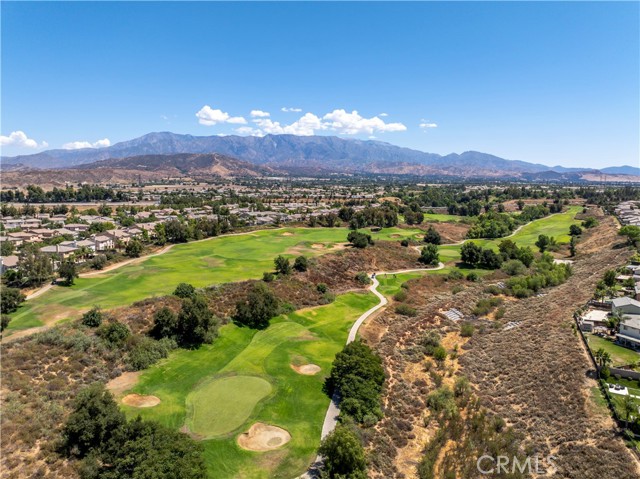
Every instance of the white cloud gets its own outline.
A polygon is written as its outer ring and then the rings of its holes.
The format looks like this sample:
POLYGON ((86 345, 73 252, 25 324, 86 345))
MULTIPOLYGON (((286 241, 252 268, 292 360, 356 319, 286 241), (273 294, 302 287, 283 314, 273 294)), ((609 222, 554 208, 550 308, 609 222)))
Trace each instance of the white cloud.
POLYGON ((240 127, 235 129, 236 132, 242 135, 257 136, 264 136, 264 133, 259 129, 253 128, 249 126, 243 126, 245 127, 240 127))
POLYGON ((14 131, 8 136, 0 135, 0 146, 14 146, 18 147, 29 148, 48 147, 48 142, 42 142, 39 146, 36 140, 29 138, 23 131, 14 131))
MULTIPOLYGON (((386 132, 404 131, 408 128, 403 123, 385 123, 378 115, 371 118, 364 118, 356 111, 348 112, 342 109, 337 109, 320 117, 310 112, 306 113, 295 122, 288 124, 284 124, 266 117, 266 112, 255 110, 251 112, 255 126, 248 126, 235 129, 235 133, 256 136, 263 136, 267 134, 288 134, 304 136, 311 136, 320 131, 333 131, 338 134, 351 135, 367 135, 373 138, 375 133, 386 132)), ((209 121, 219 122, 218 118, 224 118, 224 112, 214 111, 215 116, 209 115, 209 121)))
POLYGON ((260 118, 266 117, 270 117, 270 114, 271 113, 260 110, 252 110, 250 113, 251 117, 262 117, 260 118))
POLYGON ((302 112, 302 110, 301 108, 287 107, 282 107, 281 110, 283 112, 302 112))
POLYGON ((289 125, 283 125, 279 122, 275 122, 269 119, 259 119, 253 120, 263 133, 268 134, 289 134, 303 136, 309 136, 314 135, 316 130, 327 130, 326 126, 319 117, 311 113, 306 113, 297 121, 289 125))
POLYGON ((87 148, 98 148, 107 147, 111 145, 111 141, 107 138, 103 138, 105 139, 98 140, 92 143, 87 141, 77 141, 65 143, 62 147, 64 149, 71 150, 87 148))
POLYGON ((387 117, 388 115, 389 114, 384 112, 382 113, 381 113, 377 116, 382 117, 387 117))
POLYGON ((331 129, 341 134, 355 135, 356 134, 366 134, 371 135, 375 132, 387 132, 404 131, 408 128, 401 123, 385 123, 382 119, 377 116, 370 118, 364 118, 355 110, 349 113, 342 109, 337 109, 332 112, 324 115, 323 120, 329 120, 324 124, 331 129))
POLYGON ((438 127, 437 123, 431 122, 428 121, 423 119, 419 125, 419 127, 423 129, 436 128, 438 127))
POLYGON ((219 109, 212 109, 209 105, 205 105, 196 113, 199 123, 203 125, 210 126, 216 125, 218 123, 245 124, 247 123, 246 119, 242 117, 232 117, 226 112, 224 112, 219 109))

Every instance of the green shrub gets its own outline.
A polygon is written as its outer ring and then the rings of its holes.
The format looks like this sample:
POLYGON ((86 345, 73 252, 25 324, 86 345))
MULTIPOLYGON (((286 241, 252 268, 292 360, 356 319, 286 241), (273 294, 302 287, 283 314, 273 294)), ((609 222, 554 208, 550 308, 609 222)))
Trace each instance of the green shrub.
POLYGON ((441 339, 439 334, 435 331, 429 331, 422 340, 422 344, 425 354, 429 356, 433 355, 434 351, 440 344, 441 339))
POLYGON ((473 334, 475 329, 472 323, 465 323, 461 325, 461 329, 460 334, 463 337, 471 337, 473 334))
POLYGON ((317 291, 324 294, 325 293, 328 291, 328 286, 324 283, 319 283, 316 287, 317 291))
POLYGON ((177 285, 177 286, 173 294, 180 298, 193 298, 196 294, 196 290, 194 286, 190 284, 186 283, 181 283, 177 285))
POLYGON ((393 297, 395 301, 402 302, 407 300, 408 294, 406 290, 402 289, 400 289, 393 297))
POLYGON ((275 277, 275 275, 271 272, 264 272, 263 275, 263 281, 268 283, 274 281, 275 277))
POLYGON ((89 327, 98 327, 102 323, 104 316, 99 307, 95 306, 90 310, 83 314, 81 321, 82 324, 89 327))
POLYGON ((415 308, 411 307, 407 304, 401 303, 402 304, 398 304, 395 308, 396 313, 406 316, 411 317, 413 317, 417 316, 417 312, 415 308))
POLYGON ((111 346, 116 346, 121 345, 124 341, 128 339, 131 334, 130 329, 124 324, 114 320, 100 326, 98 329, 96 334, 107 343, 111 346))
POLYGON ((135 341, 128 353, 125 362, 131 370, 136 371, 142 370, 147 368, 154 364, 161 359, 168 357, 170 351, 178 347, 174 340, 168 338, 164 338, 160 340, 156 340, 142 336, 137 336, 135 341))
POLYGON ((372 283, 372 281, 369 276, 366 272, 358 272, 355 278, 360 284, 367 285, 372 283))
POLYGON ((479 275, 475 272, 469 272, 466 276, 466 280, 470 281, 475 282, 479 280, 479 275))
POLYGON ((459 270, 457 269, 453 269, 448 273, 447 278, 449 280, 459 280, 464 278, 464 274, 459 270))
POLYGON ((308 262, 307 258, 303 256, 298 256, 295 260, 293 267, 296 271, 300 272, 304 272, 307 271, 308 267, 308 262))
POLYGON ((503 264, 501 269, 510 276, 514 276, 522 274, 526 271, 526 267, 521 261, 516 259, 512 259, 503 264))

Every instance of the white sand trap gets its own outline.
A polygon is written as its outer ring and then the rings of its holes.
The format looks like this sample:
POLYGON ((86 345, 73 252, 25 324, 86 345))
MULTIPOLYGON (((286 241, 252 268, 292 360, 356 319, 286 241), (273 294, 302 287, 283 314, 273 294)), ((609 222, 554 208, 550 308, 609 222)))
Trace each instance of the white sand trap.
POLYGON ((239 435, 237 439, 238 445, 244 449, 254 451, 269 451, 280 447, 290 441, 291 437, 288 431, 281 428, 258 422, 252 425, 248 432, 239 435))
POLYGON ((297 373, 305 375, 314 375, 321 371, 321 369, 318 365, 312 364, 308 364, 297 366, 292 364, 290 365, 297 373))
POLYGON ((282 236, 293 236, 293 233, 289 232, 286 232, 282 233, 282 236))
POLYGON ((323 249, 327 246, 323 243, 315 243, 311 245, 312 250, 313 249, 323 249))
POLYGON ((161 402, 159 398, 155 396, 149 395, 140 395, 134 393, 126 396, 122 399, 122 403, 129 406, 141 408, 146 408, 153 407, 157 405, 161 402))

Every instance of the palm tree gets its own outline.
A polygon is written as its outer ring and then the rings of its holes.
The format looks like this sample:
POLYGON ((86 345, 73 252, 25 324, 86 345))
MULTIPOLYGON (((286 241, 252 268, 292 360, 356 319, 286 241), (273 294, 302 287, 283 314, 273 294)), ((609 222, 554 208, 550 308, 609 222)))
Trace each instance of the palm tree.
POLYGON ((622 405, 622 407, 625 417, 625 429, 628 429, 628 425, 631 413, 635 412, 636 408, 635 402, 629 393, 624 398, 622 405))
POLYGON ((599 348, 594 354, 594 356, 598 365, 598 377, 600 377, 600 373, 601 369, 611 363, 611 357, 609 353, 602 348, 599 348))

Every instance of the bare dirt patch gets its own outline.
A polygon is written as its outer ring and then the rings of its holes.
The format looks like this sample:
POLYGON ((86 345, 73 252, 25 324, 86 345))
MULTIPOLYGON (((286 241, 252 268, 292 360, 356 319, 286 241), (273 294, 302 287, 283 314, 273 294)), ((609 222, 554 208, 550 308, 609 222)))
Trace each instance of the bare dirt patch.
POLYGON ((286 232, 282 233, 282 236, 293 236, 293 233, 289 232, 286 232))
POLYGON ((113 379, 106 384, 107 389, 116 396, 118 396, 135 386, 137 384, 141 371, 135 372, 126 372, 119 376, 113 379))
POLYGON ((134 407, 143 408, 153 407, 157 405, 161 402, 159 398, 155 396, 149 395, 140 395, 134 393, 126 396, 122 399, 122 403, 126 405, 134 407))
POLYGON ((257 451, 267 451, 279 448, 290 441, 291 435, 284 429, 274 426, 258 422, 252 425, 248 432, 239 435, 237 439, 239 446, 246 450, 257 451))
POLYGON ((321 371, 321 369, 318 365, 312 364, 306 364, 298 366, 291 364, 290 367, 298 373, 304 375, 314 375, 321 371))

